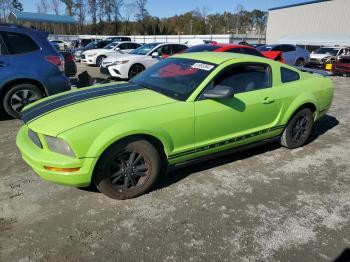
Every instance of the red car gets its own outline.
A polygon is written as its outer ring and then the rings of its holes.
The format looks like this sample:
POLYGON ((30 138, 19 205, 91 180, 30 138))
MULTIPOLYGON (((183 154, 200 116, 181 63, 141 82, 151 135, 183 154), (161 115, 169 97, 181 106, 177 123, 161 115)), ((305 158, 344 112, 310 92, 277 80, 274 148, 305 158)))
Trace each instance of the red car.
POLYGON ((350 55, 345 55, 337 58, 337 60, 333 63, 332 68, 332 73, 335 75, 343 75, 350 76, 350 55))
POLYGON ((265 57, 273 60, 285 63, 285 62, 282 56, 282 52, 280 51, 270 51, 260 52, 253 47, 245 45, 224 44, 216 43, 212 43, 210 44, 206 44, 193 46, 185 50, 184 53, 197 52, 227 52, 244 54, 257 56, 261 57, 265 57))

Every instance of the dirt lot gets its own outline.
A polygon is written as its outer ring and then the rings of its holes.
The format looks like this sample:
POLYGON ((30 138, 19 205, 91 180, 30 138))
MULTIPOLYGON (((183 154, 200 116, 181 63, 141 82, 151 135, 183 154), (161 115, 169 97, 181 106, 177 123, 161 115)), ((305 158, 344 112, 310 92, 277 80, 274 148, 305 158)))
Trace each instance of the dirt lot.
POLYGON ((335 99, 329 114, 317 124, 309 144, 300 149, 288 150, 273 144, 179 170, 165 177, 157 190, 136 199, 124 201, 111 200, 99 193, 51 184, 37 177, 21 159, 15 145, 15 135, 22 122, 14 120, 0 120, 0 261, 199 261, 332 261, 350 246, 350 109, 350 78, 333 78, 335 85, 335 99))

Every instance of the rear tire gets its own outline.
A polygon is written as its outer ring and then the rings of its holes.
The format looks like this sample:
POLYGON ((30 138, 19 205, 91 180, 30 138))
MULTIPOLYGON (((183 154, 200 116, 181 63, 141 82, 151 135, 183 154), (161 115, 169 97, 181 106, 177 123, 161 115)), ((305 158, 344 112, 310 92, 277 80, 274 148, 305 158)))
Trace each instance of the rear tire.
POLYGON ((149 192, 156 182, 159 176, 161 169, 161 160, 158 152, 151 143, 145 140, 130 140, 121 142, 115 144, 102 155, 96 167, 94 177, 94 182, 101 193, 111 198, 120 200, 134 198, 149 192))
POLYGON ((37 86, 30 84, 17 84, 10 88, 5 94, 3 101, 3 106, 5 110, 8 115, 14 118, 19 118, 21 110, 27 105, 40 99, 44 97, 43 93, 37 86))
POLYGON ((311 133, 313 126, 314 122, 313 113, 310 108, 304 108, 297 112, 292 118, 289 122, 283 133, 280 141, 281 145, 287 148, 292 149, 300 147, 304 145, 307 141, 311 133))
POLYGON ((295 66, 304 67, 305 66, 305 62, 304 59, 300 58, 296 60, 295 65, 295 66))

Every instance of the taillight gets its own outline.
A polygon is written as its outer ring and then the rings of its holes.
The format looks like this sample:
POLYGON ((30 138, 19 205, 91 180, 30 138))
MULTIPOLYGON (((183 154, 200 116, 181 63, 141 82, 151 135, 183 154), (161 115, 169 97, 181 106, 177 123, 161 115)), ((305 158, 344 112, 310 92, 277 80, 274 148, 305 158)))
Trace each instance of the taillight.
POLYGON ((60 56, 48 55, 50 56, 46 56, 45 59, 52 64, 58 67, 58 68, 62 73, 64 70, 64 59, 60 56))
POLYGON ((68 63, 69 62, 73 62, 74 60, 74 59, 73 55, 69 54, 67 58, 68 63))

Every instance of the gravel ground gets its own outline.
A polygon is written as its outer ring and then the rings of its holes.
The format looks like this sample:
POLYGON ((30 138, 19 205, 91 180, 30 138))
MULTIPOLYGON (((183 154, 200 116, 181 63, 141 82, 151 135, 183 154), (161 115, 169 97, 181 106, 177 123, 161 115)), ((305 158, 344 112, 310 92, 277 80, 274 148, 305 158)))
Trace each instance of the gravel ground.
POLYGON ((310 143, 300 149, 290 150, 281 147, 276 143, 176 171, 163 178, 159 188, 148 194, 132 200, 120 201, 112 200, 97 192, 56 185, 43 181, 22 161, 15 144, 16 133, 21 124, 19 120, 4 120, 0 122, 0 261, 182 261, 333 261, 350 246, 350 165, 350 78, 333 78, 335 85, 335 99, 331 110, 315 127, 310 143))

